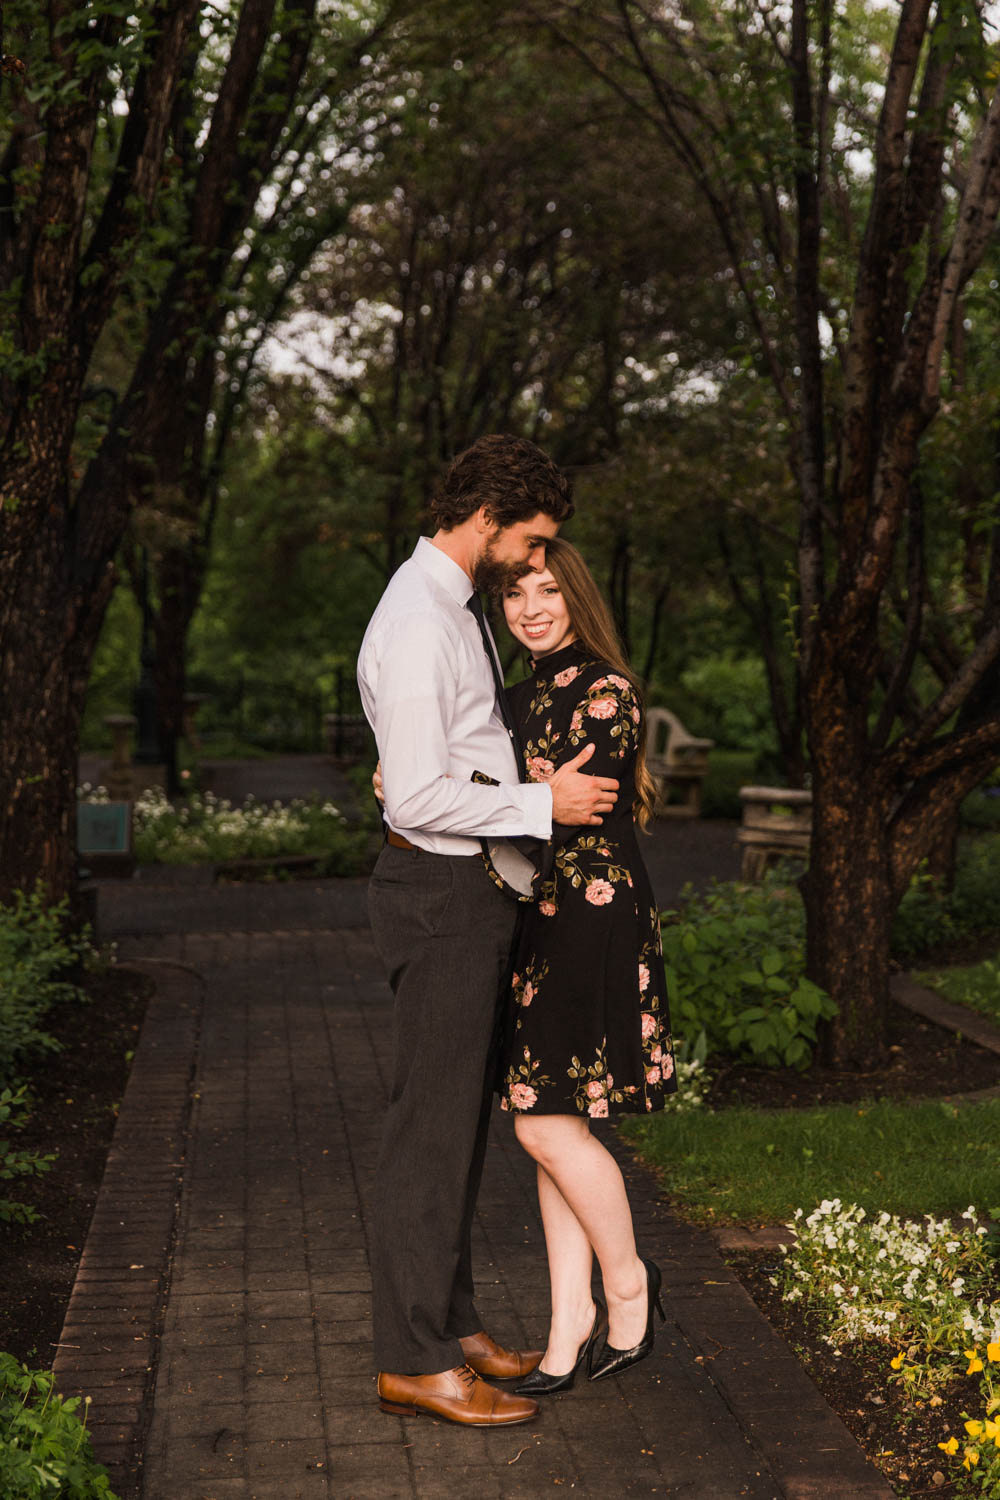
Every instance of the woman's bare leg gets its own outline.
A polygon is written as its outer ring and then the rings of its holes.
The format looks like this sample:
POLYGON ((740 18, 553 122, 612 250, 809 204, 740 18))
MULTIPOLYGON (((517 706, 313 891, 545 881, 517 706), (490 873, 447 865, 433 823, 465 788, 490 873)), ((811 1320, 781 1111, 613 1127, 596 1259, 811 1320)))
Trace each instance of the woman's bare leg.
POLYGON ((542 1365, 550 1373, 563 1373, 572 1363, 583 1334, 578 1333, 567 1363, 565 1345, 573 1339, 567 1324, 579 1315, 580 1304, 589 1305, 589 1261, 584 1269, 583 1239, 591 1246, 599 1261, 609 1314, 608 1342, 615 1348, 629 1349, 639 1342, 645 1330, 647 1310, 645 1269, 636 1252, 630 1209, 621 1172, 608 1150, 592 1136, 586 1119, 561 1115, 534 1117, 520 1113, 514 1122, 519 1141, 539 1166, 540 1195, 553 1288, 553 1323, 556 1319, 556 1278, 559 1284, 558 1348, 548 1348, 542 1365), (559 1366, 548 1364, 549 1355, 562 1358, 559 1366), (547 1176, 558 1197, 542 1182, 547 1176))
POLYGON ((547 1346, 539 1367, 545 1374, 564 1375, 573 1367, 580 1347, 592 1328, 595 1312, 591 1291, 593 1248, 579 1221, 546 1169, 539 1164, 537 1170, 539 1202, 545 1237, 550 1283, 551 1319, 547 1346))

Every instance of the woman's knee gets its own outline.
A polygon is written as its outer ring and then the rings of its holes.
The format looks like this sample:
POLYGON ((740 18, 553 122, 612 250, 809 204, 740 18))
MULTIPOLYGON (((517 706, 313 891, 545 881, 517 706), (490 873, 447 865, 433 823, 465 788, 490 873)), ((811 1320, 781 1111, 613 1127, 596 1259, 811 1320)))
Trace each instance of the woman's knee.
POLYGON ((556 1159, 588 1136, 589 1128, 585 1121, 576 1117, 560 1115, 533 1116, 519 1112, 515 1117, 515 1132, 520 1145, 537 1161, 544 1166, 548 1160, 556 1159))

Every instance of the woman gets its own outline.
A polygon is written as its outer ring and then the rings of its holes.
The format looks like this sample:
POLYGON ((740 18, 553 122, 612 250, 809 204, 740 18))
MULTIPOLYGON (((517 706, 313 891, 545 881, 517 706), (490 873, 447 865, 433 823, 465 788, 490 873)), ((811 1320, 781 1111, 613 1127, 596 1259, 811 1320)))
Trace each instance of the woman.
POLYGON ((599 828, 555 828, 548 861, 517 943, 512 984, 512 1009, 502 1073, 501 1106, 515 1113, 517 1138, 537 1163, 538 1189, 550 1270, 552 1316, 547 1346, 539 1367, 515 1389, 537 1395, 568 1389, 585 1360, 593 1380, 622 1370, 648 1354, 653 1344, 652 1309, 659 1304, 660 1270, 637 1255, 624 1181, 614 1158, 590 1132, 589 1119, 659 1109, 676 1088, 656 905, 637 843, 635 821, 645 827, 652 818, 655 790, 644 764, 644 727, 639 687, 625 661, 609 611, 578 551, 558 537, 547 543, 545 571, 528 574, 503 592, 507 627, 531 654, 532 676, 509 692, 512 713, 520 731, 528 779, 543 780, 588 744, 596 746, 587 771, 617 778, 623 784, 616 809, 599 828), (607 1308, 591 1298, 592 1255, 600 1263, 607 1308))

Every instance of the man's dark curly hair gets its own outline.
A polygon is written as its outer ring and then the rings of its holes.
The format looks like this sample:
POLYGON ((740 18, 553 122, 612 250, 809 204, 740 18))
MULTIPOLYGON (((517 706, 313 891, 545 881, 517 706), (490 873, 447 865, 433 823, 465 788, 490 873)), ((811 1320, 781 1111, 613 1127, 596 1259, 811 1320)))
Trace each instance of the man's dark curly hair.
POLYGON ((486 506, 495 525, 504 528, 543 512, 561 523, 573 514, 571 479, 537 446, 525 438, 496 434, 482 437, 453 460, 443 477, 429 507, 431 519, 439 529, 451 530, 472 516, 480 507, 486 506))

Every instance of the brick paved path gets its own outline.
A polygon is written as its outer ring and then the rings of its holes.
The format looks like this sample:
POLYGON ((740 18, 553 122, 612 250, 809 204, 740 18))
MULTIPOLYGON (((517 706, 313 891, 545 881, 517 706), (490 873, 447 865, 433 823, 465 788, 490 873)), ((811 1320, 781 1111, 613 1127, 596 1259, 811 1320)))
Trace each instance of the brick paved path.
MULTIPOLYGON (((654 1180, 627 1162, 640 1245, 664 1270, 668 1320, 653 1357, 623 1377, 556 1397, 533 1424, 491 1433, 380 1413, 370 1364, 366 1217, 389 1058, 391 1000, 366 931, 362 882, 188 890, 135 883, 103 886, 102 936, 118 936, 122 959, 144 959, 160 986, 143 1034, 56 1366, 62 1388, 94 1393, 94 1439, 123 1497, 139 1494, 137 1455, 144 1448, 143 1500, 332 1500, 533 1497, 563 1489, 586 1495, 670 1495, 719 1500, 740 1496, 862 1500, 891 1494, 704 1237, 676 1222, 656 1200, 654 1180)), ((538 1344, 548 1308, 542 1241, 529 1163, 497 1112, 474 1236, 482 1313, 500 1341, 538 1344)))

